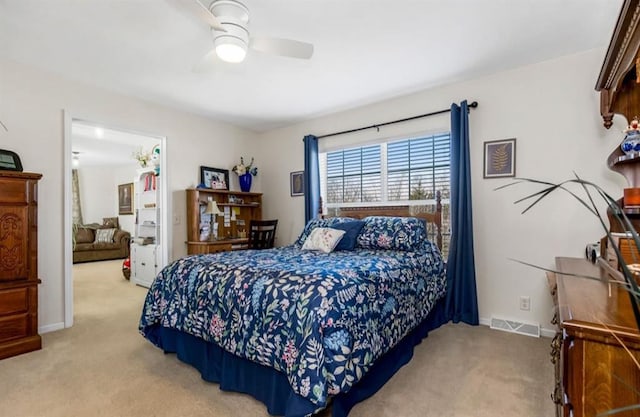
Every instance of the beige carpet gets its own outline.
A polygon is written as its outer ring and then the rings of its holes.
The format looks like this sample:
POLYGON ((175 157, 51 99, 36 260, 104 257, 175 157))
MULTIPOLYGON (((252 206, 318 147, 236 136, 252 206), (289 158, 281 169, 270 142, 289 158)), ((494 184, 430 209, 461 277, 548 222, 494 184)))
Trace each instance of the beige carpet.
MULTIPOLYGON (((75 324, 72 328, 43 335, 43 350, 0 361, 0 415, 4 417, 51 416, 214 416, 219 417, 248 416, 267 417, 265 406, 246 395, 223 392, 216 385, 203 381, 195 369, 181 363, 174 355, 166 355, 137 334, 137 324, 146 290, 132 285, 121 276, 120 260, 74 265, 75 324)), ((413 360, 396 374, 377 394, 354 408, 351 417, 441 417, 552 416, 554 412, 549 396, 553 382, 552 367, 549 361, 549 339, 538 339, 464 325, 447 325, 433 332, 416 350, 413 360)))

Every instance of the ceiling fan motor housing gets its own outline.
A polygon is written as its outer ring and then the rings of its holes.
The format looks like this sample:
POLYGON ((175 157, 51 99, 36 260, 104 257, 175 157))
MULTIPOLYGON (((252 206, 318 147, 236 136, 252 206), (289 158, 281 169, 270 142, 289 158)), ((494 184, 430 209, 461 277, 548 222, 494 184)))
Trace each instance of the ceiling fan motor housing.
POLYGON ((209 8, 212 14, 223 24, 226 19, 230 19, 244 25, 248 24, 249 20, 249 11, 247 7, 238 1, 232 0, 217 0, 212 2, 209 8))

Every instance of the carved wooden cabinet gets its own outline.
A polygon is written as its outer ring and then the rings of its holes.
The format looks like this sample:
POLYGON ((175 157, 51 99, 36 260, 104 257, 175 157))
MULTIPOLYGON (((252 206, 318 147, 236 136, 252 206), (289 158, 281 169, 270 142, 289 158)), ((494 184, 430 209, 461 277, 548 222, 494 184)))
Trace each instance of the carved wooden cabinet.
MULTIPOLYGON (((637 328, 628 292, 619 286, 608 282, 616 274, 586 260, 578 258, 556 258, 556 270, 560 272, 554 276, 556 283, 559 333, 551 345, 552 362, 556 365, 556 385, 551 398, 559 405, 558 414, 567 417, 594 417, 607 411, 640 403, 640 394, 636 389, 640 384, 640 371, 632 359, 640 360, 640 333, 637 328), (583 276, 599 277, 603 280, 582 278, 583 276)), ((627 417, 640 417, 640 410, 631 410, 619 414, 627 417)))
POLYGON ((38 277, 37 262, 37 182, 41 178, 41 174, 0 171, 0 359, 39 349, 41 348, 41 338, 38 333, 38 285, 40 281, 38 277))
MULTIPOLYGON (((600 112, 606 128, 610 128, 615 114, 624 115, 628 124, 633 118, 640 117, 640 0, 624 0, 596 85, 596 90, 600 92, 600 112)), ((626 154, 621 150, 618 142, 607 160, 607 164, 610 169, 621 174, 626 178, 629 188, 625 188, 625 197, 618 202, 632 222, 636 230, 640 230, 640 209, 636 201, 631 202, 631 196, 640 192, 640 152, 633 152, 626 154)), ((624 231, 609 210, 609 216, 611 231, 618 232, 624 231)), ((621 134, 620 141, 624 138, 621 134)))
POLYGON ((640 0, 625 0, 618 18, 595 89, 601 93, 600 102, 600 112, 606 128, 611 128, 612 120, 615 113, 624 115, 628 121, 637 116, 640 109, 640 89, 637 82, 640 78, 640 72, 636 68, 639 62, 640 38, 640 29, 637 25, 640 21, 640 0))

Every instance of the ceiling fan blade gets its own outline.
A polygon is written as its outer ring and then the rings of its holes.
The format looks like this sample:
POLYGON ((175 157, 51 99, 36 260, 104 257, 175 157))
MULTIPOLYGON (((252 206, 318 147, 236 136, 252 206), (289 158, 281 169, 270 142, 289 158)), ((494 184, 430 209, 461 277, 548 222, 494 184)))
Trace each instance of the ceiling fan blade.
POLYGON ((198 5, 194 5, 194 7, 197 11, 201 18, 209 24, 214 30, 226 32, 227 31, 222 25, 216 17, 201 1, 197 0, 192 0, 198 5))
POLYGON ((218 60, 215 49, 213 49, 205 55, 193 68, 192 71, 196 73, 208 73, 213 72, 216 66, 218 60))
POLYGON ((252 37, 250 43, 251 48, 258 51, 266 53, 284 56, 301 59, 310 59, 314 51, 313 45, 308 43, 293 40, 267 37, 252 37))

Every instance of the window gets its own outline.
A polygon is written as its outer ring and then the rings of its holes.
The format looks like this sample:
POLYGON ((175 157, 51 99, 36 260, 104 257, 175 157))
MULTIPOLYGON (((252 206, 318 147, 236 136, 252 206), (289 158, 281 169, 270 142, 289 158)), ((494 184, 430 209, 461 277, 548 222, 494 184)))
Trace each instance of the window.
POLYGON ((417 212, 421 210, 435 210, 435 196, 437 191, 441 192, 443 208, 443 254, 447 255, 450 236, 449 204, 450 192, 450 133, 437 134, 359 147, 337 150, 320 154, 321 194, 329 215, 336 215, 340 207, 359 206, 408 205, 417 212))
POLYGON ((435 199, 436 191, 441 191, 443 198, 449 198, 450 165, 450 138, 449 133, 431 136, 392 142, 387 145, 387 175, 388 201, 426 200, 435 199))
POLYGON ((381 202, 381 145, 376 145, 332 152, 326 154, 326 175, 320 175, 326 177, 327 193, 323 198, 329 203, 360 202, 381 202))

